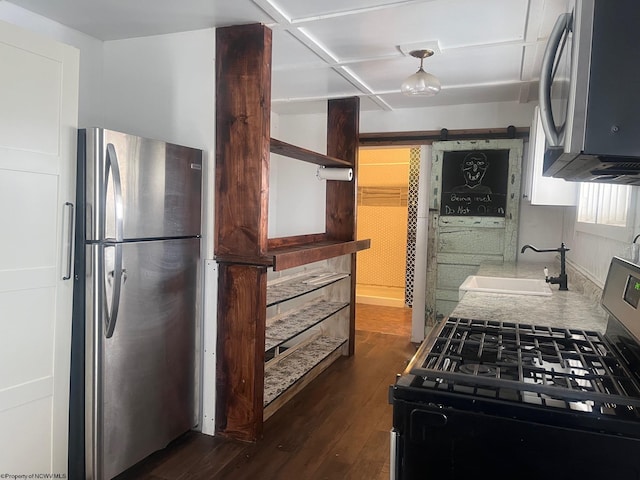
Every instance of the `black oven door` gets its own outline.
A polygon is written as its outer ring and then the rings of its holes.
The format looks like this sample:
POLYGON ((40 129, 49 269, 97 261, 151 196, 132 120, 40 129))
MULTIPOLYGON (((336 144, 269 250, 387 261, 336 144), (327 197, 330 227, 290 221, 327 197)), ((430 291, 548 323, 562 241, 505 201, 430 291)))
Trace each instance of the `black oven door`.
POLYGON ((640 449, 640 437, 633 438, 580 429, 565 428, 538 422, 535 418, 524 420, 425 404, 396 400, 394 404, 395 457, 390 464, 395 466, 395 479, 402 480, 434 479, 441 480, 467 480, 473 478, 490 478, 494 480, 532 480, 549 479, 578 480, 613 478, 640 480, 640 464, 636 458, 640 449))

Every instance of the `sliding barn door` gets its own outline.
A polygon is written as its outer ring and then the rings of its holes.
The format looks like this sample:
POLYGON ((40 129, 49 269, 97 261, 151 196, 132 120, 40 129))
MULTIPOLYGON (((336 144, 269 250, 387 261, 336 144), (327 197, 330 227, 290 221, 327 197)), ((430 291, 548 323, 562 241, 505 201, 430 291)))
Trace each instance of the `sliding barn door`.
POLYGON ((523 140, 483 140, 479 141, 463 141, 435 142, 432 147, 431 192, 429 203, 429 253, 427 263, 427 309, 430 318, 436 320, 449 315, 458 303, 458 288, 468 276, 476 273, 481 262, 512 262, 516 260, 523 140))

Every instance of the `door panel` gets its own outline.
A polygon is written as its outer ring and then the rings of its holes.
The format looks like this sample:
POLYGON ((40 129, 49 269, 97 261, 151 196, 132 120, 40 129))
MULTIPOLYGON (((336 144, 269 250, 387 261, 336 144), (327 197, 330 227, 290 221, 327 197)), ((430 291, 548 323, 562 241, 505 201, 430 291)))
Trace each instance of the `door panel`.
MULTIPOLYGON (((56 238, 59 219, 57 211, 59 207, 51 198, 58 199, 58 175, 48 173, 0 169, 0 205, 11 207, 0 212, 0 225, 11 225, 11 228, 2 228, 2 247, 0 251, 0 264, 5 271, 55 265, 58 253, 56 242, 46 243, 42 239, 56 238), (39 217, 37 223, 32 220, 39 217), (36 191, 40 195, 33 195, 36 191)), ((0 153, 3 157, 12 155, 10 149, 0 153)))
POLYGON ((502 255, 504 250, 504 229, 495 229, 472 227, 450 227, 440 226, 438 249, 439 253, 458 253, 487 254, 502 255))
POLYGON ((69 228, 73 221, 65 204, 74 202, 78 96, 78 50, 0 21, 0 106, 0 219, 4 247, 0 252, 0 403, 0 464, 5 472, 24 475, 37 473, 67 475, 71 320, 73 285, 67 270, 72 244, 69 228))
MULTIPOLYGON (((54 338, 55 317, 49 312, 55 312, 56 288, 49 286, 44 288, 31 288, 22 290, 6 292, 0 292, 0 318, 6 321, 0 322, 0 337, 4 348, 0 349, 0 392, 52 377, 53 372, 54 338)), ((0 399, 0 410, 2 405, 0 399)))
POLYGON ((57 57, 57 53, 52 51, 57 47, 44 46, 44 50, 37 51, 29 49, 32 45, 22 50, 10 36, 9 27, 4 26, 2 40, 0 44, 0 63, 3 67, 0 77, 0 91, 3 111, 10 115, 0 123, 0 145, 12 149, 18 149, 57 156, 61 138, 57 129, 61 111, 66 106, 59 102, 63 77, 64 66, 57 57), (17 65, 21 68, 9 68, 17 65))
POLYGON ((37 393, 42 393, 43 397, 25 404, 19 404, 8 410, 0 411, 0 442, 3 446, 3 450, 8 447, 14 453, 5 457, 0 453, 3 471, 10 472, 51 472, 51 456, 52 444, 55 438, 51 431, 51 422, 52 398, 50 393, 52 386, 50 381, 42 388, 17 389, 20 395, 38 398, 37 393), (40 425, 38 440, 34 442, 33 432, 24 428, 25 419, 40 425))
POLYGON ((474 274, 478 268, 478 264, 445 263, 439 257, 437 272, 437 287, 435 292, 435 296, 438 308, 437 313, 445 317, 451 313, 459 300, 459 287, 469 275, 474 274))

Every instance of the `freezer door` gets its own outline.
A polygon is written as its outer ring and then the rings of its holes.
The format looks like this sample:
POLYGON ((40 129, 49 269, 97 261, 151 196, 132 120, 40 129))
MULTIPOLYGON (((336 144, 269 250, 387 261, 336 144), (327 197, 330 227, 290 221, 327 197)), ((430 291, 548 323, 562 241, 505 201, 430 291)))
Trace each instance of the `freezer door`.
POLYGON ((85 160, 86 166, 86 189, 87 239, 97 241, 110 239, 115 241, 156 238, 195 236, 201 234, 201 205, 202 151, 191 148, 98 128, 80 131, 86 138, 85 160))
POLYGON ((96 453, 95 459, 88 450, 87 466, 94 472, 88 478, 111 478, 167 444, 197 423, 195 399, 195 376, 196 324, 198 297, 199 239, 178 239, 174 240, 134 242, 116 245, 92 245, 96 277, 90 290, 92 305, 88 309, 98 312, 88 331, 93 332, 92 346, 86 357, 93 370, 92 388, 87 391, 88 406, 93 415, 89 423, 92 430, 89 444, 96 453), (118 247, 122 251, 122 283, 119 295, 115 295, 116 261, 118 247), (106 317, 112 322, 109 329, 106 317))

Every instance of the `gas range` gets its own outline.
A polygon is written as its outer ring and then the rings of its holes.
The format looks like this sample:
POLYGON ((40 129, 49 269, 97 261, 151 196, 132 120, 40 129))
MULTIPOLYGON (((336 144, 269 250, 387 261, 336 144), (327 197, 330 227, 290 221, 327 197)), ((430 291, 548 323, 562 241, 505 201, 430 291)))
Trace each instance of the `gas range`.
POLYGON ((640 407, 640 383, 603 335, 599 332, 457 318, 448 318, 422 347, 408 372, 412 375, 410 383, 413 387, 448 391, 550 407, 602 413, 608 415, 622 415, 640 418, 640 409, 624 407, 640 407))
POLYGON ((498 479, 553 478, 608 478, 612 470, 625 473, 614 478, 640 479, 640 464, 637 460, 640 440, 640 267, 614 257, 603 293, 602 305, 609 314, 606 333, 593 331, 451 317, 445 320, 425 340, 405 371, 390 389, 390 400, 394 407, 392 438, 392 478, 404 479, 423 478, 460 479, 484 473, 498 479), (502 474, 494 472, 496 452, 501 465, 519 469, 527 463, 527 469, 517 476, 508 467, 502 474), (536 454, 546 461, 530 464, 536 454), (595 456, 600 460, 595 465, 585 460, 595 456))

